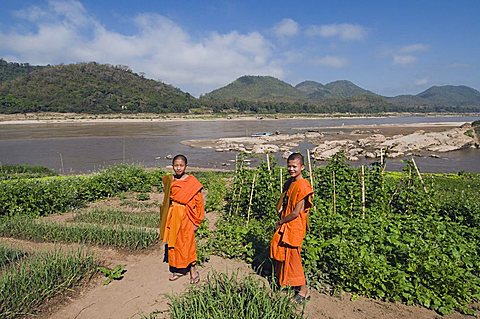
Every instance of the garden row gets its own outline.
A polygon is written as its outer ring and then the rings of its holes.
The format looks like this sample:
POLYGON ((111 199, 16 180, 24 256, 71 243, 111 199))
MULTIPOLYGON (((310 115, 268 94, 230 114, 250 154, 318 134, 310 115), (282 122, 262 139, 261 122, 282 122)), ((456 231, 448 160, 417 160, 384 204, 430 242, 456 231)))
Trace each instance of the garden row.
MULTIPOLYGON (((422 305, 444 315, 455 309, 467 313, 473 312, 467 305, 480 298, 480 196, 480 174, 421 175, 414 161, 406 161, 403 173, 388 173, 378 164, 362 168, 355 168, 348 165, 343 154, 339 153, 324 167, 313 168, 311 174, 304 175, 314 183, 314 205, 310 215, 310 229, 305 239, 302 253, 309 286, 319 289, 334 291, 348 291, 352 294, 422 305)), ((11 217, 2 219, 0 231, 3 235, 39 240, 80 242, 135 249, 145 248, 157 241, 156 232, 151 229, 158 217, 154 211, 135 215, 117 211, 99 211, 83 213, 72 224, 58 225, 31 218, 82 206, 87 202, 128 191, 149 192, 152 187, 160 187, 161 171, 148 172, 141 168, 129 166, 117 166, 89 176, 35 178, 3 181, 0 196, 0 214, 11 217), (31 216, 25 218, 16 215, 31 216)), ((268 256, 268 248, 276 218, 275 206, 282 185, 288 176, 287 171, 269 159, 255 169, 246 168, 242 160, 238 161, 234 176, 209 172, 195 174, 208 190, 207 210, 224 211, 215 231, 209 230, 204 223, 197 234, 199 238, 198 254, 201 261, 207 260, 211 253, 230 258, 241 258, 268 274, 273 266, 268 256)))
MULTIPOLYGON (((348 165, 344 155, 340 152, 324 167, 317 167, 312 170, 312 179, 315 192, 313 209, 310 214, 310 228, 305 239, 302 253, 309 285, 318 289, 334 291, 348 291, 354 294, 411 304, 418 304, 444 314, 450 313, 455 309, 465 313, 473 313, 468 304, 480 299, 480 195, 480 174, 437 175, 421 174, 414 161, 406 161, 403 173, 386 173, 378 163, 369 167, 355 168, 348 165)), ((228 195, 224 215, 209 243, 211 252, 229 258, 241 258, 268 273, 273 266, 267 254, 276 218, 275 205, 280 193, 281 184, 287 177, 287 171, 269 160, 256 169, 246 169, 240 161, 237 167, 232 188, 228 195)), ((310 180, 309 173, 304 176, 310 180)))
POLYGON ((45 301, 68 289, 79 285, 85 280, 96 274, 97 264, 93 256, 80 251, 72 251, 67 253, 58 251, 29 254, 23 251, 9 247, 0 245, 0 317, 6 319, 32 316, 45 301))

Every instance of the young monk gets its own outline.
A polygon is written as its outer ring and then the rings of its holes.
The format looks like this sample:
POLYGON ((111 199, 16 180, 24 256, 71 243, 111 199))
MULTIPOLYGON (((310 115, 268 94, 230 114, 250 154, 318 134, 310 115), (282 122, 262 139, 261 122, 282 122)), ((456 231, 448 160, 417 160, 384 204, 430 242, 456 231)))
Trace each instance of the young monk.
POLYGON ((169 269, 172 274, 169 280, 173 281, 189 273, 191 285, 200 282, 200 275, 196 268, 196 243, 194 234, 199 227, 205 216, 203 200, 201 192, 203 186, 194 176, 186 174, 187 162, 187 158, 183 155, 176 155, 172 160, 174 174, 165 176, 162 180, 164 185, 164 192, 165 196, 161 211, 160 237, 166 244, 166 260, 169 264, 169 269))
POLYGON ((284 287, 289 286, 293 287, 297 292, 294 297, 294 301, 298 303, 306 301, 308 291, 300 254, 303 240, 306 233, 307 221, 308 214, 312 204, 313 189, 308 181, 302 177, 302 171, 305 169, 303 156, 299 153, 292 153, 287 160, 287 167, 290 177, 284 185, 282 195, 277 205, 277 210, 281 218, 276 223, 276 231, 272 239, 270 249, 270 257, 276 261, 275 266, 275 270, 280 286, 284 287))

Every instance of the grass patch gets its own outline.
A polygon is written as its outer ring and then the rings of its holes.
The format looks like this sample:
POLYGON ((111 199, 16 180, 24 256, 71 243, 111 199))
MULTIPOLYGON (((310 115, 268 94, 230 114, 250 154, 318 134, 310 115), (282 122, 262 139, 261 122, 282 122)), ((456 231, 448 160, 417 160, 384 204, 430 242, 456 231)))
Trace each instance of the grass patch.
POLYGON ((11 263, 21 259, 27 255, 27 253, 23 251, 14 248, 3 246, 0 245, 0 267, 3 267, 10 264, 11 263))
POLYGON ((81 224, 77 225, 68 225, 50 222, 43 222, 26 217, 18 216, 10 218, 4 218, 0 220, 0 235, 5 236, 26 239, 28 240, 91 244, 137 250, 146 248, 156 243, 158 239, 158 235, 155 230, 127 227, 122 225, 116 226, 99 227, 98 225, 81 224))
POLYGON ((139 202, 139 199, 131 200, 133 199, 123 199, 120 204, 122 206, 124 206, 130 208, 139 209, 144 210, 142 209, 147 209, 155 207, 159 207, 159 203, 153 202, 139 202))
POLYGON ((242 318, 273 318, 277 319, 282 318, 303 318, 302 314, 297 313, 294 305, 290 300, 290 296, 277 290, 266 287, 265 283, 259 281, 251 276, 241 279, 235 273, 229 276, 225 274, 211 273, 207 279, 207 283, 200 286, 193 286, 185 293, 179 296, 170 296, 170 316, 172 319, 183 318, 209 319, 216 318, 227 318, 231 319, 242 318))
POLYGON ((138 213, 132 213, 126 212, 116 209, 98 209, 98 208, 87 212, 83 212, 76 215, 72 221, 77 222, 108 225, 128 225, 142 227, 158 228, 160 221, 160 217, 158 212, 138 213))
POLYGON ((96 262, 92 256, 79 251, 77 252, 65 254, 61 252, 54 252, 37 255, 22 262, 19 268, 11 268, 1 274, 0 281, 0 317, 5 319, 25 317, 34 314, 41 304, 50 298, 64 291, 80 284, 82 280, 91 276, 95 271, 97 266, 96 262))

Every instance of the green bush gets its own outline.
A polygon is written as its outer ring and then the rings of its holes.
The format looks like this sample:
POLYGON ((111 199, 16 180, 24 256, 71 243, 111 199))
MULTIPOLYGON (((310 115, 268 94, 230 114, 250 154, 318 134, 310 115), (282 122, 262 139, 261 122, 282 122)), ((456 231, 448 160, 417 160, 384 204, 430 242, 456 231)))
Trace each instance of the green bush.
POLYGON ((93 175, 50 177, 31 179, 24 179, 0 181, 0 216, 5 215, 9 216, 21 214, 37 217, 59 212, 64 212, 79 207, 84 203, 111 196, 127 191, 149 192, 154 184, 163 171, 157 170, 147 173, 141 166, 123 165, 113 166, 93 175))
MULTIPOLYGON (((307 233, 302 250, 303 262, 309 285, 321 289, 328 285, 335 290, 344 290, 370 297, 421 305, 443 314, 451 313, 455 309, 467 313, 473 312, 466 306, 480 297, 480 235, 478 231, 480 198, 478 194, 480 174, 464 174, 454 177, 440 177, 423 174, 421 178, 413 161, 406 162, 403 173, 386 174, 378 163, 364 169, 365 191, 365 208, 362 204, 361 170, 347 164, 344 154, 338 153, 326 166, 314 169, 314 205, 309 216, 311 229, 307 233)), ((263 214, 251 213, 250 220, 246 220, 250 194, 240 190, 253 175, 264 176, 269 173, 263 165, 256 170, 237 170, 232 189, 228 192, 230 201, 214 235, 215 240, 212 244, 213 253, 228 257, 241 258, 250 262, 260 264, 268 262, 268 247, 273 231, 274 216, 268 213, 263 214)), ((269 185, 260 182, 254 191, 266 195, 270 190, 269 185)), ((267 197, 266 201, 273 209, 274 200, 267 197)), ((256 205, 256 197, 254 193, 253 201, 256 205)))
POLYGON ((5 180, 25 178, 35 178, 49 176, 55 176, 59 174, 45 167, 41 166, 36 166, 25 164, 7 164, 5 165, 0 165, 0 180, 5 180))

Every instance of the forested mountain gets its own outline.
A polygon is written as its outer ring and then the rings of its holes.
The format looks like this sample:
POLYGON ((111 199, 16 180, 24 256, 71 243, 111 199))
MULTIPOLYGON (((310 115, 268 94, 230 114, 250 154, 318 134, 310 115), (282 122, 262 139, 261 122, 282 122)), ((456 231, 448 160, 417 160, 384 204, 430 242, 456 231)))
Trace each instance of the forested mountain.
POLYGON ((64 112, 115 113, 152 112, 156 113, 173 112, 186 112, 190 109, 197 106, 198 101, 189 94, 158 81, 146 79, 139 75, 134 73, 125 66, 115 66, 98 64, 93 62, 65 65, 51 66, 38 69, 8 81, 0 82, 0 107, 2 113, 32 112, 41 111, 64 112))
POLYGON ((258 101, 298 101, 304 100, 306 96, 300 91, 289 84, 273 77, 269 76, 242 76, 226 86, 206 94, 202 99, 217 100, 223 100, 228 101, 235 100, 258 101))
POLYGON ((456 86, 447 85, 443 86, 434 86, 416 95, 402 95, 386 99, 394 105, 406 107, 414 105, 420 109, 429 109, 433 108, 439 111, 452 110, 468 112, 472 111, 476 112, 480 111, 480 92, 472 88, 465 86, 456 86))
POLYGON ((295 86, 295 88, 307 94, 307 97, 312 100, 318 100, 336 98, 350 98, 363 95, 379 96, 372 92, 361 88, 349 81, 344 80, 340 80, 323 85, 320 83, 313 81, 305 81, 300 83, 295 86))
POLYGON ((0 82, 6 81, 14 79, 18 77, 46 67, 47 66, 33 66, 27 63, 11 63, 4 60, 0 58, 0 82))
POLYGON ((52 66, 32 66, 26 63, 10 63, 0 59, 0 113, 43 112, 133 113, 142 112, 162 113, 169 112, 188 112, 195 108, 199 110, 209 109, 215 112, 233 111, 238 112, 267 113, 285 112, 292 113, 325 113, 340 112, 363 113, 388 112, 480 112, 480 92, 467 86, 435 86, 417 95, 402 95, 394 97, 384 97, 362 88, 349 81, 344 80, 323 84, 313 81, 304 81, 295 86, 270 76, 244 76, 197 99, 178 89, 164 83, 146 78, 131 71, 127 66, 98 64, 94 62, 52 66))
POLYGON ((238 110, 245 110, 245 104, 238 101, 262 103, 261 109, 279 109, 264 102, 274 100, 285 103, 290 103, 292 107, 282 107, 296 111, 313 110, 323 112, 444 112, 480 112, 480 92, 465 86, 447 86, 433 87, 417 95, 403 95, 396 97, 385 97, 359 87, 351 82, 345 80, 332 82, 324 85, 314 81, 304 81, 293 87, 286 83, 271 77, 256 76, 258 77, 241 77, 230 84, 205 95, 203 99, 220 102, 235 100, 238 110), (275 90, 272 90, 272 83, 277 83, 275 90), (269 96, 278 98, 265 99, 269 96))
POLYGON ((449 103, 454 103, 458 105, 471 105, 480 104, 480 92, 476 90, 466 86, 456 86, 446 85, 444 86, 434 86, 419 94, 417 96, 424 99, 428 100, 434 104, 443 105, 449 103))

